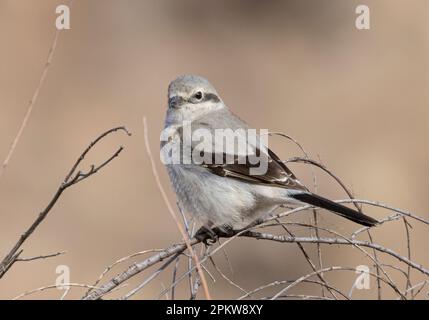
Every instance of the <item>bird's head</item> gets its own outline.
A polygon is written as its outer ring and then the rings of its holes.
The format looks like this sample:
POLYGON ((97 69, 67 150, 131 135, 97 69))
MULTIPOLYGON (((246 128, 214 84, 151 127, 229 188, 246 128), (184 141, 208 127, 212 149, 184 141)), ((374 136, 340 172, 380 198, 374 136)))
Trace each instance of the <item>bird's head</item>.
POLYGON ((216 90, 205 78, 194 75, 182 75, 171 82, 168 88, 168 113, 177 120, 179 117, 183 121, 191 121, 200 116, 209 112, 225 107, 216 90))

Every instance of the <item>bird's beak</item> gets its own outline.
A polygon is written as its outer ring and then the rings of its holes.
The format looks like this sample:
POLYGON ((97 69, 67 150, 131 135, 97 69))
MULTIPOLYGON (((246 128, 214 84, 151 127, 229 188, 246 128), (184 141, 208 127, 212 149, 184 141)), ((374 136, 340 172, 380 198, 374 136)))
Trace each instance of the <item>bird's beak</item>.
POLYGON ((184 99, 180 96, 174 96, 170 98, 169 97, 168 103, 170 108, 178 108, 184 101, 184 99))

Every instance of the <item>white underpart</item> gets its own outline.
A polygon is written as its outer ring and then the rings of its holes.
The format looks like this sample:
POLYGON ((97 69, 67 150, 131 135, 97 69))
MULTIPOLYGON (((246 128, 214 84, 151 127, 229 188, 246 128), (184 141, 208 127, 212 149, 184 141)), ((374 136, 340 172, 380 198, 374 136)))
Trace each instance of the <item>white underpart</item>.
POLYGON ((191 213, 201 225, 210 226, 210 227, 227 225, 235 229, 239 229, 247 226, 253 221, 270 213, 281 205, 290 201, 286 189, 268 186, 256 185, 252 185, 238 180, 218 176, 201 167, 193 165, 168 165, 167 168, 172 183, 181 205, 186 211, 191 213), (228 183, 224 180, 228 179, 228 183))

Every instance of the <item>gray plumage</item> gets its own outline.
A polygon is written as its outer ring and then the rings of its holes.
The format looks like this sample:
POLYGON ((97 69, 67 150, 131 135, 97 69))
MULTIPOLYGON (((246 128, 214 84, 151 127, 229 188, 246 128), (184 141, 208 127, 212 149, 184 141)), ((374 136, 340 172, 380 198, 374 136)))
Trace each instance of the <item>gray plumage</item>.
MULTIPOLYGON (((188 163, 165 164, 181 207, 194 216, 201 225, 207 227, 227 227, 237 230, 245 227, 255 220, 271 213, 281 205, 290 204, 308 203, 325 208, 358 223, 369 226, 375 225, 377 221, 354 210, 311 193, 279 159, 270 149, 265 150, 259 145, 247 146, 256 153, 264 152, 267 170, 263 174, 255 175, 249 173, 255 165, 249 162, 239 161, 240 153, 235 148, 232 156, 235 161, 226 163, 217 163, 209 162, 197 163, 191 158, 188 163)), ((201 128, 214 134, 215 129, 249 130, 248 125, 228 109, 213 86, 204 78, 192 75, 183 75, 171 82, 168 91, 168 107, 164 130, 168 139, 161 144, 162 149, 168 142, 182 151, 186 148, 193 151, 202 145, 193 141, 186 142, 183 136, 188 124, 192 133, 201 128)), ((216 155, 226 158, 228 154, 218 154, 214 153, 208 157, 214 159, 216 155)))

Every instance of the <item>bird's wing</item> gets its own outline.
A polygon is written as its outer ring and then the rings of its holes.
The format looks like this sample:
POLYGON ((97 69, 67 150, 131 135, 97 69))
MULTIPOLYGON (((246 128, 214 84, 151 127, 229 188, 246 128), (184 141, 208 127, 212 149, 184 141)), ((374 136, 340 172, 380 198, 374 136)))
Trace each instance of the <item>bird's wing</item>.
MULTIPOLYGON (((224 177, 236 179, 251 183, 276 186, 291 189, 307 191, 306 187, 300 182, 292 172, 279 158, 275 153, 266 147, 260 145, 259 135, 253 143, 248 141, 252 139, 246 139, 246 148, 244 153, 235 147, 232 152, 228 149, 229 153, 213 151, 207 155, 207 150, 218 150, 216 144, 217 140, 192 143, 192 151, 200 150, 209 161, 202 162, 201 165, 214 174, 224 177), (249 156, 256 155, 258 160, 264 163, 255 163, 255 158, 249 161, 249 156), (266 171, 254 170, 259 167, 266 168, 266 171), (207 148, 207 143, 211 145, 211 148, 207 148)), ((213 127, 218 129, 223 127, 237 131, 239 129, 249 130, 247 124, 226 109, 224 112, 213 113, 200 119, 192 124, 192 131, 202 128, 206 129, 212 132, 212 136, 214 136, 213 127)))
MULTIPOLYGON (((234 158, 234 163, 217 164, 213 163, 209 164, 204 163, 200 164, 212 173, 222 177, 231 178, 251 183, 281 187, 289 189, 300 190, 307 191, 306 187, 300 182, 292 172, 269 148, 267 157, 261 158, 261 161, 266 161, 266 172, 261 174, 252 174, 250 169, 254 169, 260 166, 262 164, 253 164, 249 161, 245 162, 238 157, 234 158)), ((222 157, 226 158, 225 153, 222 157)))

